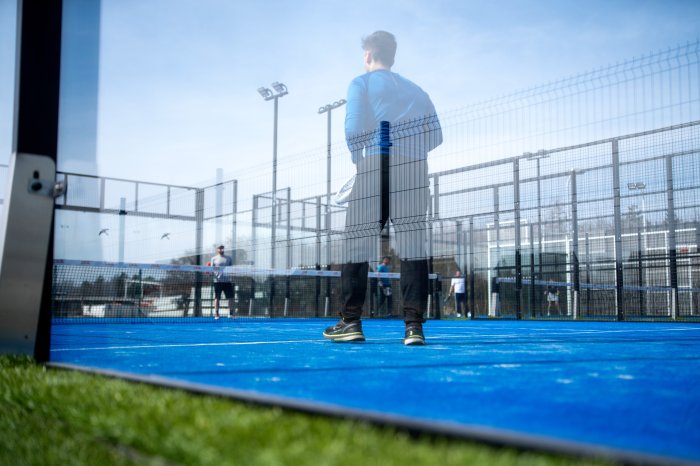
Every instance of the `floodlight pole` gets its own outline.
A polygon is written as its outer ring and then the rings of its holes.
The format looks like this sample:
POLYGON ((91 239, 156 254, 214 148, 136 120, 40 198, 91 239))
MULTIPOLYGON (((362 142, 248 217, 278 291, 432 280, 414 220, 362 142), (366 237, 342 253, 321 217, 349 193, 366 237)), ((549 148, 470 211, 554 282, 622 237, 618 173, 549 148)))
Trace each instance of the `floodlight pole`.
POLYGON ((272 196, 271 203, 272 207, 271 226, 271 268, 275 268, 276 251, 275 253, 277 213, 277 158, 277 144, 278 122, 278 99, 288 94, 288 90, 284 84, 275 81, 272 85, 275 93, 269 89, 264 87, 259 88, 258 91, 265 101, 274 100, 273 146, 272 189, 272 196))
POLYGON ((536 160, 537 194, 537 201, 538 245, 538 265, 540 280, 542 277, 542 233, 541 200, 541 185, 540 160, 550 156, 543 150, 540 150, 535 154, 527 152, 523 154, 527 160, 536 160))
POLYGON ((632 182, 627 185, 629 191, 640 191, 642 199, 641 213, 642 221, 642 228, 640 233, 639 222, 640 221, 636 220, 638 236, 638 286, 640 286, 639 299, 640 311, 642 315, 646 315, 646 307, 644 297, 644 293, 640 288, 645 285, 643 267, 643 256, 646 256, 647 245, 646 240, 647 234, 645 195, 646 184, 643 182, 632 182))
MULTIPOLYGON (((642 204, 641 208, 643 209, 641 213, 643 230, 646 232, 647 223, 646 220, 646 215, 645 194, 646 184, 643 182, 635 182, 633 183, 628 183, 628 190, 633 191, 637 190, 641 192, 642 204)), ((646 247, 646 240, 645 242, 645 249, 646 247)))
MULTIPOLYGON (((332 138, 331 125, 331 116, 332 110, 340 107, 346 103, 346 100, 342 99, 319 108, 318 113, 320 114, 327 113, 327 154, 326 187, 326 206, 325 210, 327 243, 326 241, 326 268, 330 271, 331 259, 331 210, 330 206, 331 192, 331 142, 332 138)), ((326 288, 325 311, 325 315, 328 315, 330 300, 330 285, 326 288)))

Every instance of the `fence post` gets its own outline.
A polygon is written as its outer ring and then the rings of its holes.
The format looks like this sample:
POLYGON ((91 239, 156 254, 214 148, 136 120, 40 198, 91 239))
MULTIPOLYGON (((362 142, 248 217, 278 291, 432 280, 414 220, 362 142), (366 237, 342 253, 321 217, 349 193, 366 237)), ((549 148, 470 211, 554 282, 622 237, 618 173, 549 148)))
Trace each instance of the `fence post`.
POLYGON ((619 141, 615 138, 612 142, 612 157, 613 179, 614 224, 615 226, 615 250, 616 294, 616 312, 617 320, 621 321, 625 320, 624 308, 623 285, 622 243, 622 233, 620 197, 619 141))
POLYGON ((676 221, 674 201, 673 180, 673 159, 671 154, 665 154, 666 181, 667 201, 667 219, 668 237, 669 271, 671 291, 671 319, 676 320, 678 316, 678 281, 677 268, 676 221))
MULTIPOLYGON (((495 290, 493 284, 498 284, 498 280, 500 273, 499 261, 500 259, 500 217, 499 212, 500 208, 499 203, 499 192, 497 186, 493 188, 494 214, 494 225, 496 241, 496 255, 495 276, 488 280, 489 284, 489 290, 490 294, 489 299, 489 304, 488 317, 497 317, 500 310, 500 285, 495 290)), ((490 256, 491 252, 489 249, 488 253, 490 256)))
MULTIPOLYGON (((195 249, 197 256, 197 265, 202 265, 203 261, 203 234, 204 212, 204 189, 196 189, 195 199, 196 241, 195 249)), ((202 293, 203 277, 202 272, 198 271, 195 274, 195 286, 194 307, 193 311, 195 317, 202 317, 202 293)))
POLYGON ((238 264, 237 251, 237 208, 238 184, 237 180, 233 180, 232 193, 232 210, 231 208, 232 218, 231 233, 232 237, 231 244, 232 257, 234 264, 238 264))
POLYGON ((252 205, 251 222, 251 260, 250 258, 251 265, 255 266, 257 263, 257 238, 256 236, 257 230, 259 195, 253 195, 252 205))
POLYGON ((578 259, 579 247, 578 220, 577 207, 577 171, 572 169, 571 178, 571 198, 572 220, 572 251, 573 285, 574 289, 573 298, 573 306, 572 315, 574 319, 578 318, 580 302, 580 281, 579 258, 578 259))
POLYGON ((529 296, 530 300, 530 304, 529 309, 530 313, 530 317, 536 317, 535 290, 535 247, 533 235, 533 225, 531 222, 529 225, 529 235, 530 257, 530 292, 529 296))
MULTIPOLYGON (((317 195, 316 200, 316 224, 315 228, 316 232, 316 257, 315 270, 320 272, 321 268, 321 197, 317 195)), ((320 307, 321 277, 317 274, 315 278, 315 317, 319 317, 320 307)), ((326 259, 329 263, 329 258, 326 259)))
POLYGON ((514 209, 515 259, 515 284, 516 300, 515 304, 516 316, 517 321, 522 319, 522 268, 521 245, 521 234, 520 221, 521 217, 520 206, 520 190, 519 167, 519 159, 516 158, 513 162, 513 183, 514 209))
POLYGON ((644 316, 646 315, 644 303, 644 292, 642 288, 644 285, 644 279, 643 260, 642 253, 643 255, 642 244, 642 237, 641 226, 638 217, 637 220, 637 265, 638 269, 637 274, 638 287, 639 287, 638 295, 639 309, 641 315, 644 316))
POLYGON ((289 301, 291 297, 290 290, 290 278, 289 271, 292 266, 292 249, 291 226, 291 205, 292 201, 291 196, 291 188, 286 188, 287 194, 286 219, 287 224, 286 229, 286 270, 285 291, 284 308, 283 313, 284 317, 288 316, 289 301))
POLYGON ((475 297, 475 288, 474 265, 474 226, 473 217, 469 216, 469 285, 470 291, 469 295, 470 301, 470 308, 468 312, 471 312, 471 318, 476 319, 475 297))
MULTIPOLYGON (((585 234, 585 241, 586 261, 585 265, 586 269, 586 284, 590 286, 591 280, 591 268, 590 245, 590 239, 589 234, 587 231, 585 234)), ((586 314, 590 314, 590 305, 591 291, 588 287, 586 295, 586 314)))

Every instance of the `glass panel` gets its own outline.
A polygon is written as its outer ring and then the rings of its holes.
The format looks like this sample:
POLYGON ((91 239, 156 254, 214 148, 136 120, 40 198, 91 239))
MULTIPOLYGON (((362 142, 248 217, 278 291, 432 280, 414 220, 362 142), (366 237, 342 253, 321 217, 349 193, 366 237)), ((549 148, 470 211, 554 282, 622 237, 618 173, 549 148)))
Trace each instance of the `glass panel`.
MULTIPOLYGON (((222 243, 238 265, 260 274, 241 295, 252 296, 251 313, 281 311, 280 301, 296 293, 269 277, 296 271, 336 270, 343 263, 347 205, 336 201, 335 193, 356 171, 343 134, 348 82, 363 72, 360 38, 367 32, 363 13, 349 13, 337 20, 337 6, 328 2, 306 9, 293 2, 277 2, 266 8, 255 2, 86 1, 65 0, 58 169, 69 190, 57 200, 56 258, 158 264, 206 264, 222 243)), ((373 17, 391 17, 399 45, 396 70, 419 81, 436 105, 444 135, 443 143, 430 152, 428 220, 418 231, 433 259, 433 271, 450 277, 456 266, 471 268, 476 300, 482 300, 481 316, 490 312, 494 278, 513 279, 519 265, 535 264, 537 280, 553 278, 572 289, 576 256, 591 282, 614 287, 618 255, 630 268, 655 268, 668 273, 667 251, 674 241, 666 227, 671 217, 682 229, 697 221, 698 199, 697 169, 699 132, 697 42, 555 81, 549 69, 541 78, 549 83, 504 95, 501 86, 476 90, 414 57, 436 58, 434 38, 415 32, 415 11, 395 5, 373 5, 373 17), (676 216, 670 217, 667 161, 671 162, 676 216), (476 97, 503 96, 474 103, 476 97)), ((393 223, 372 244, 375 268, 382 254, 396 254, 398 227, 393 223)), ((393 150, 411 152, 412 129, 396 123, 390 133, 393 150)), ((464 42, 440 39, 444 57, 464 58, 464 42)), ((434 120, 427 120, 420 131, 422 144, 433 142, 434 120)), ((331 283, 314 283, 315 294, 331 283)), ((504 281, 511 293, 516 282, 504 281)), ((436 6, 435 17, 446 14, 436 6)))
POLYGON ((8 174, 8 165, 12 149, 13 133, 12 129, 14 112, 15 70, 16 55, 17 15, 17 1, 0 1, 0 214, 2 211, 8 174))

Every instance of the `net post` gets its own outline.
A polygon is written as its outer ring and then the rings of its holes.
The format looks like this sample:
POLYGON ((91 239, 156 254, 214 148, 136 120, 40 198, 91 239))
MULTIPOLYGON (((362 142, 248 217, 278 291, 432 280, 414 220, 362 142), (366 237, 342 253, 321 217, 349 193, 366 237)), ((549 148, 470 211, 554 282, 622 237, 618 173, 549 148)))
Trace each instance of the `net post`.
POLYGON ((249 302, 248 315, 249 317, 253 315, 253 310, 255 297, 256 289, 255 283, 256 283, 255 279, 251 275, 251 292, 249 302))
POLYGON ((389 158, 390 154, 390 149, 392 145, 390 133, 391 129, 390 121, 380 121, 380 145, 381 168, 380 177, 381 215, 380 222, 389 217, 390 197, 390 162, 389 158))
POLYGON ((440 300, 438 294, 438 289, 436 285, 436 281, 440 278, 434 274, 434 259, 431 255, 428 262, 429 282, 429 297, 432 297, 432 300, 435 311, 434 315, 436 320, 440 320, 441 318, 440 300))

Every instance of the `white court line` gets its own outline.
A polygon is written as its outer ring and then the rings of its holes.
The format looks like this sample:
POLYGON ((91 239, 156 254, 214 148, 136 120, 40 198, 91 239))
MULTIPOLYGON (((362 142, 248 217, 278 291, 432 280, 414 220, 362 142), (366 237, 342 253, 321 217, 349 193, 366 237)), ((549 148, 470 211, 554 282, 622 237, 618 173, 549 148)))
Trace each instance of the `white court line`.
MULTIPOLYGON (((539 327, 541 328, 525 327, 521 327, 513 328, 512 330, 522 331, 523 334, 532 334, 541 335, 545 333, 552 335, 563 335, 610 333, 658 333, 668 331, 700 331, 700 326, 692 326, 690 327, 684 327, 656 329, 619 329, 601 330, 593 329, 587 330, 573 329, 560 329, 554 332, 551 328, 539 327)), ((470 330, 477 334, 484 336, 488 336, 488 334, 480 333, 479 327, 466 327, 459 329, 452 327, 437 327, 426 325, 427 331, 438 329, 447 330, 470 330)), ((506 334, 502 334, 502 336, 518 336, 518 334, 510 331, 506 334)), ((500 334, 491 334, 495 336, 500 334)))
POLYGON ((182 344, 162 344, 144 345, 122 346, 93 347, 71 348, 59 348, 49 350, 52 352, 89 351, 109 350, 128 349, 168 348, 206 347, 227 346, 247 345, 278 344, 301 343, 316 343, 325 342, 322 340, 315 339, 313 340, 297 340, 275 341, 239 342, 198 343, 182 344))
MULTIPOLYGON (((52 352, 89 351, 129 349, 177 348, 200 347, 234 346, 251 345, 289 344, 292 343, 307 343, 338 344, 325 339, 316 338, 308 340, 286 340, 264 341, 232 342, 202 343, 178 344, 154 344, 150 345, 116 346, 94 347, 66 348, 58 348, 49 350, 52 352)), ((396 337, 392 338, 370 338, 370 342, 391 341, 397 341, 396 337)))

